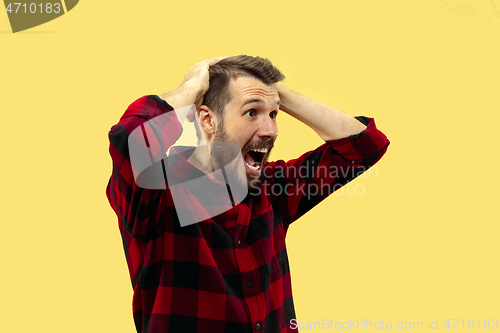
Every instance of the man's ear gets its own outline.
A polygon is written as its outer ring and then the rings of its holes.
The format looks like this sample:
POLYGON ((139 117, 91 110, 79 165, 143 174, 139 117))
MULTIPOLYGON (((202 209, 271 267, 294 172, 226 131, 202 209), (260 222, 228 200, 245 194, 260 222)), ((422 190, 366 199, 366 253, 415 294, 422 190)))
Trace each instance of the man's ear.
POLYGON ((217 120, 216 117, 215 113, 208 107, 204 105, 202 105, 198 108, 197 113, 197 115, 199 120, 200 126, 207 139, 207 140, 211 140, 215 132, 215 128, 217 120))

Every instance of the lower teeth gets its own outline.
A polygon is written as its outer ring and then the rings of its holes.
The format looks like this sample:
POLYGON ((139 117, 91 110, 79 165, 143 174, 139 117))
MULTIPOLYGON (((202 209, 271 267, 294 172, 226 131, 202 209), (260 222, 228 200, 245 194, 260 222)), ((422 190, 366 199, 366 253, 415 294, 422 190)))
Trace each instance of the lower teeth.
POLYGON ((247 163, 246 164, 250 169, 254 170, 258 170, 260 166, 259 164, 256 164, 256 166, 252 166, 247 163))

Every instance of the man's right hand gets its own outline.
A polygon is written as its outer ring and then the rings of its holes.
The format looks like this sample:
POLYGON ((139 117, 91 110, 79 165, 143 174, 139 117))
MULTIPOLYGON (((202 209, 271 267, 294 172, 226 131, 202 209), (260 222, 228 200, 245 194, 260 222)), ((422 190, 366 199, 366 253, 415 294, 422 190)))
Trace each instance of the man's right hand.
MULTIPOLYGON (((195 104, 197 110, 202 105, 203 98, 209 87, 209 67, 215 64, 226 57, 215 57, 217 58, 206 59, 198 63, 189 69, 179 87, 172 91, 159 96, 159 97, 163 99, 175 109, 195 104)), ((188 121, 193 121, 194 113, 188 115, 188 121)))

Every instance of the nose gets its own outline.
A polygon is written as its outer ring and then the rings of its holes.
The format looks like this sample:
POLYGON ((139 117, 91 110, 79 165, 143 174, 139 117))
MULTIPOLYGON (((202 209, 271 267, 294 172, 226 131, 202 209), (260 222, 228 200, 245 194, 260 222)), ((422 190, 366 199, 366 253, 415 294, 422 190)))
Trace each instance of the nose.
POLYGON ((270 138, 274 141, 275 140, 276 140, 278 134, 278 130, 276 122, 276 118, 271 118, 270 116, 266 116, 262 118, 258 133, 259 138, 263 139, 270 138))

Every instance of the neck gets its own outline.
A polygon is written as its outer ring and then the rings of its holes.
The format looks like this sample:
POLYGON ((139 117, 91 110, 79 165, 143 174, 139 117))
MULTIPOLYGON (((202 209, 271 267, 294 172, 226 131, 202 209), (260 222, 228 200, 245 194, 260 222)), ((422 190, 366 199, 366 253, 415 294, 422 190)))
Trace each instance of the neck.
POLYGON ((209 174, 213 172, 212 164, 210 154, 208 148, 208 146, 204 146, 202 147, 197 147, 187 161, 201 171, 208 175, 209 174))

